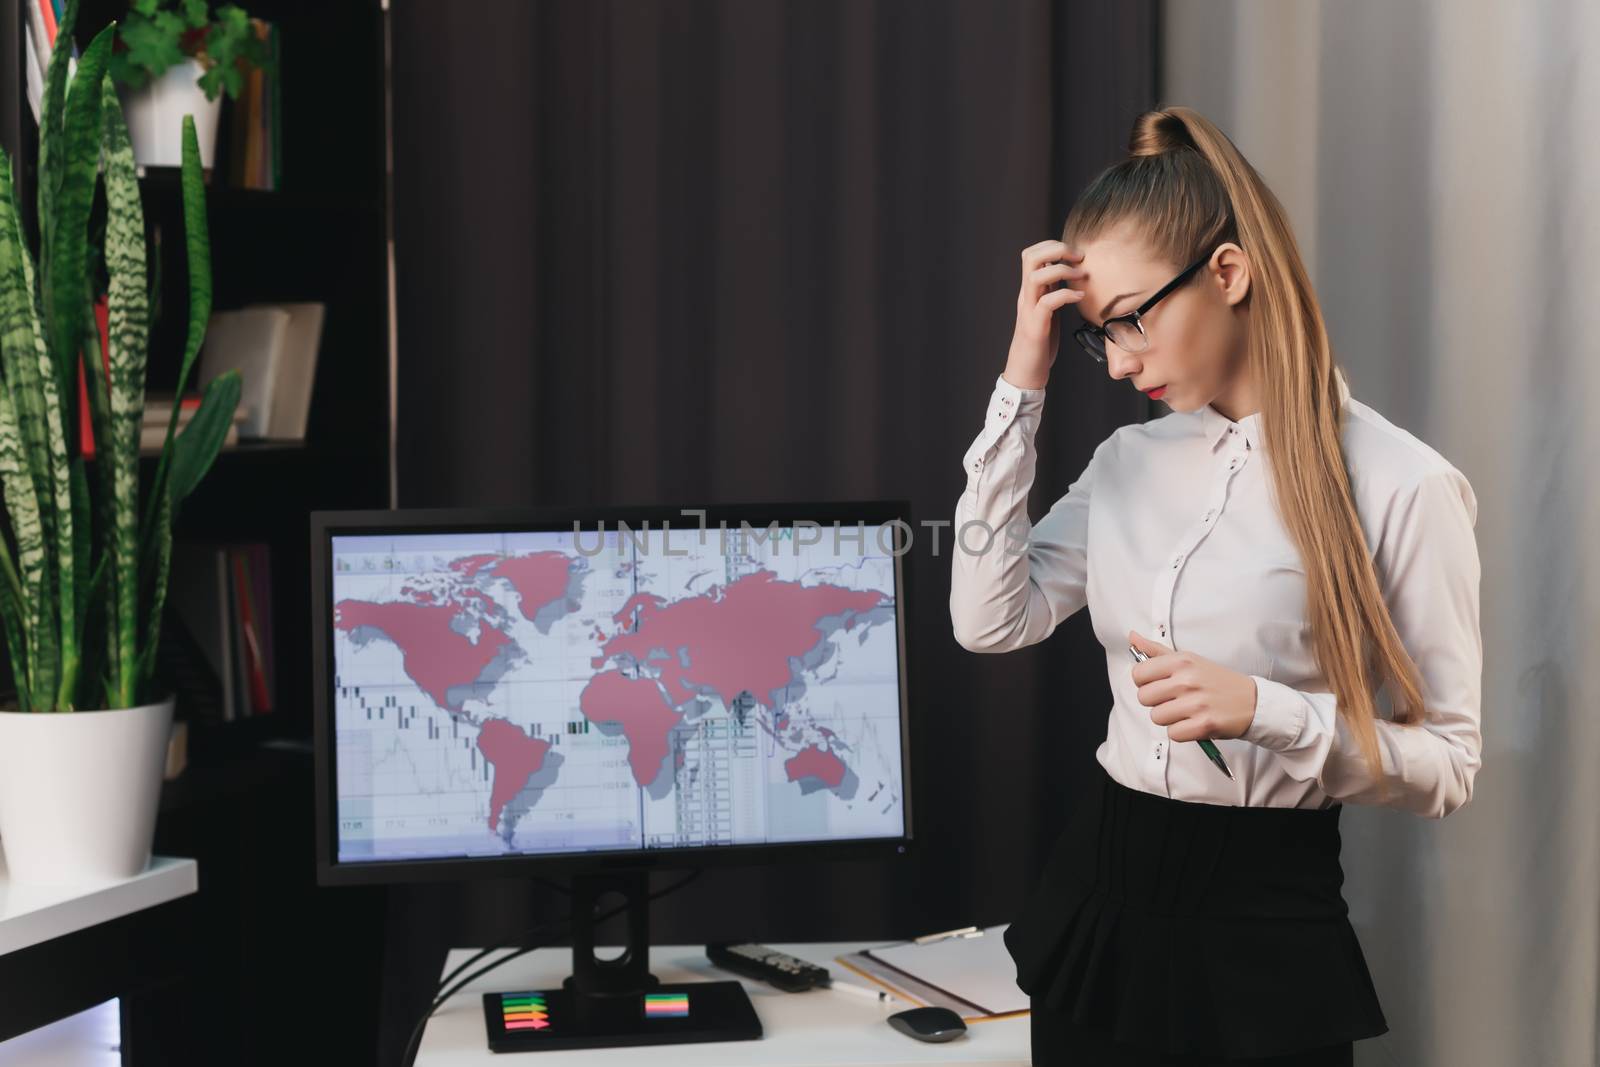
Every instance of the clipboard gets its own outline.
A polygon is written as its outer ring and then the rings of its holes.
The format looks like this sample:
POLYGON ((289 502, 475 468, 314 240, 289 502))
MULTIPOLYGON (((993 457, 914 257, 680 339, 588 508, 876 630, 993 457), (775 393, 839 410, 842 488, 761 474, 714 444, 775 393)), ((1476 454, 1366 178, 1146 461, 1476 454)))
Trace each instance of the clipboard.
POLYGON ((836 957, 836 962, 918 1006, 942 1006, 954 1011, 968 1022, 981 1022, 1029 1014, 1029 997, 1015 983, 1015 965, 1006 948, 1002 936, 1009 923, 982 929, 971 927, 887 945, 836 957))

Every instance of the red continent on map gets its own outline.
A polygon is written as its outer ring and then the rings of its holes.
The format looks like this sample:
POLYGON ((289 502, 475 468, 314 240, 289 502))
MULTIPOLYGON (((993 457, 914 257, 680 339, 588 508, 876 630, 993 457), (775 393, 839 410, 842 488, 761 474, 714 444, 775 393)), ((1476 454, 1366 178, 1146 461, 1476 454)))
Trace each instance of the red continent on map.
POLYGON ((543 607, 565 596, 569 582, 570 564, 568 557, 562 553, 554 551, 544 551, 506 558, 494 568, 495 575, 506 579, 520 595, 520 612, 531 621, 543 607))
MULTIPOLYGON (((460 603, 475 601, 492 613, 499 611, 495 601, 478 588, 466 587, 455 591, 459 604, 407 586, 402 591, 416 596, 414 600, 375 602, 346 599, 336 605, 335 627, 347 633, 360 626, 379 628, 402 653, 405 673, 445 711, 460 712, 460 701, 451 702, 447 694, 452 687, 472 685, 511 639, 483 616, 478 617, 480 638, 476 644, 449 624, 461 613, 460 603)), ((567 556, 559 552, 545 551, 510 557, 482 553, 452 561, 450 569, 469 579, 488 568, 508 581, 519 593, 521 613, 531 620, 544 606, 565 596, 571 567, 567 556)))
MULTIPOLYGON (((635 594, 613 618, 621 626, 637 626, 610 639, 601 650, 606 659, 626 652, 643 664, 653 649, 665 649, 670 659, 659 664, 660 678, 674 707, 698 695, 683 682, 712 690, 729 707, 740 692, 747 691, 763 702, 791 681, 790 657, 803 657, 825 639, 814 623, 818 619, 847 612, 863 613, 880 605, 884 595, 876 590, 855 591, 832 585, 805 586, 777 579, 771 571, 760 571, 698 596, 667 602, 651 594, 635 594), (686 648, 690 666, 683 668, 676 654, 686 648)), ((852 629, 857 619, 848 619, 844 628, 852 629)))
POLYGON ((579 698, 580 708, 588 719, 596 723, 610 721, 619 723, 628 742, 628 760, 635 781, 642 786, 648 786, 658 774, 668 749, 669 732, 680 720, 679 714, 666 704, 655 681, 649 678, 629 678, 614 669, 595 676, 583 689, 579 698))
POLYGON ((531 777, 539 771, 551 746, 547 741, 530 737, 519 727, 503 719, 491 719, 482 723, 476 745, 494 770, 488 824, 491 833, 497 831, 501 813, 507 803, 519 793, 531 777))
POLYGON ((843 780, 846 769, 843 763, 831 753, 815 745, 809 745, 784 763, 788 781, 796 781, 805 777, 815 777, 831 788, 837 788, 843 780))
POLYGON ((376 602, 343 599, 335 607, 335 628, 347 633, 364 626, 379 629, 401 652, 404 672, 442 709, 459 713, 461 705, 446 696, 452 687, 470 685, 512 640, 502 632, 480 619, 477 643, 451 628, 450 622, 461 613, 453 604, 432 605, 400 601, 376 602))
MULTIPOLYGON (((777 580, 773 572, 763 570, 697 596, 669 602, 651 593, 634 594, 612 619, 628 629, 605 642, 594 666, 623 653, 659 672, 659 677, 630 679, 615 671, 598 674, 580 694, 580 706, 591 722, 619 721, 630 745, 630 763, 637 783, 647 787, 659 771, 671 730, 681 719, 674 709, 698 695, 687 683, 715 692, 728 707, 745 690, 764 703, 792 680, 791 658, 802 658, 825 639, 815 620, 848 612, 863 613, 878 606, 883 598, 879 591, 854 591, 831 585, 807 585, 777 580), (684 667, 677 650, 686 650, 689 666, 684 667)), ((843 779, 844 765, 833 754, 812 748, 800 753, 817 777, 834 787, 843 779)), ((848 631, 858 620, 851 618, 843 624, 848 631)))

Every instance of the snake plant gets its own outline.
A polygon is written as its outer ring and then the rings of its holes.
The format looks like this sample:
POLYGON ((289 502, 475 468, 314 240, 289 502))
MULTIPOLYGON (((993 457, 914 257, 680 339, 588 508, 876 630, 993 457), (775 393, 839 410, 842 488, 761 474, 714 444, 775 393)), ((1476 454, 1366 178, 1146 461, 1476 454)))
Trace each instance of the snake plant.
MULTIPOLYGON (((241 388, 236 370, 210 381, 197 412, 182 433, 174 433, 180 405, 174 404, 154 474, 141 486, 140 444, 149 324, 145 237, 140 191, 121 104, 107 70, 116 23, 100 31, 81 55, 69 80, 68 57, 79 1, 68 0, 48 66, 41 105, 37 199, 38 254, 28 246, 12 159, 0 150, 0 476, 6 522, 0 541, 0 617, 20 711, 48 712, 132 707, 158 699, 153 676, 170 568, 172 530, 179 506, 209 470, 230 426, 241 388), (94 455, 81 453, 79 374, 88 399, 94 455), (102 352, 94 307, 104 275, 110 351, 102 352), (103 235, 91 227, 91 210, 102 187, 105 212, 103 235)), ((181 184, 189 285, 187 337, 175 394, 182 397, 211 312, 211 279, 203 181, 193 117, 183 116, 181 184)))

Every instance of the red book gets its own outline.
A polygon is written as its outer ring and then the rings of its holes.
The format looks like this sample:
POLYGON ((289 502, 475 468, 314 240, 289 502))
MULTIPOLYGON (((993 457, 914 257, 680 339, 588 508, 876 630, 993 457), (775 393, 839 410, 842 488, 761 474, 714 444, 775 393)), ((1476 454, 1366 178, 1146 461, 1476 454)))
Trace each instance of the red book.
POLYGON ((36 0, 41 12, 42 20, 49 43, 53 46, 58 35, 58 25, 51 0, 36 0))
POLYGON ((257 625, 252 603, 251 583, 244 548, 234 547, 231 551, 236 589, 239 599, 239 621, 243 628, 250 691, 251 715, 270 711, 270 703, 266 688, 261 649, 257 634, 257 625))
POLYGON ((275 703, 276 688, 274 674, 273 612, 270 591, 270 570, 268 544, 256 542, 248 545, 249 555, 247 567, 252 579, 252 605, 263 668, 267 697, 267 709, 271 710, 275 703))
MULTIPOLYGON (((95 454, 92 421, 87 393, 86 376, 80 350, 78 362, 78 390, 79 400, 80 452, 84 459, 93 459, 95 454)), ((105 381, 109 382, 109 349, 108 304, 107 297, 103 296, 95 303, 95 315, 99 333, 105 381)), ((43 0, 47 5, 50 0, 43 0)))

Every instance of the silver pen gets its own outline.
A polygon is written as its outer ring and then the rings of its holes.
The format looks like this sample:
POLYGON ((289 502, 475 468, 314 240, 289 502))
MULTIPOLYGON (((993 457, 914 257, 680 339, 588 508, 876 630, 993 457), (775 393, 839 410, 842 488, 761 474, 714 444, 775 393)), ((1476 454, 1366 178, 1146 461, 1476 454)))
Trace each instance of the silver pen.
POLYGON ((827 988, 835 991, 849 994, 878 1003, 891 1005, 900 1003, 899 999, 895 997, 886 990, 873 989, 851 982, 834 980, 830 978, 827 988))
MULTIPOLYGON (((1207 756, 1231 781, 1236 778, 1226 764, 1217 748, 1211 740, 1203 738, 1197 741, 1207 756)), ((1136 662, 1144 662, 1149 656, 1130 644, 1129 650, 1136 662)))

